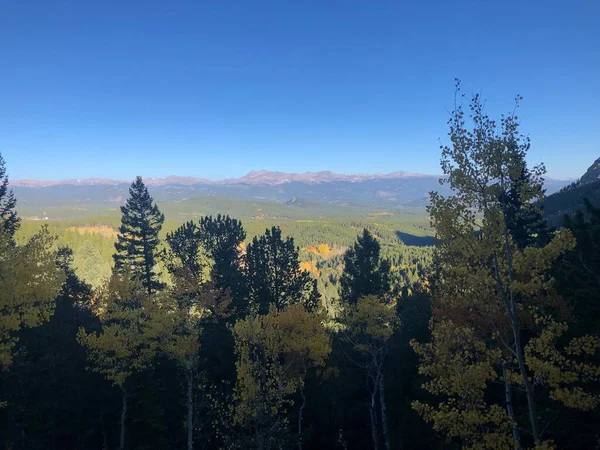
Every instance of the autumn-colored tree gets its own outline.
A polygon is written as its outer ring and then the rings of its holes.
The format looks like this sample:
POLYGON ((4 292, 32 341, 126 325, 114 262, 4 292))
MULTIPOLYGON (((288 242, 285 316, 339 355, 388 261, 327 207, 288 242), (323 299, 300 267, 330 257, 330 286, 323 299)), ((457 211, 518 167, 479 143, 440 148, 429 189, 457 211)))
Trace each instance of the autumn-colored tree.
POLYGON ((47 321, 53 313, 55 305, 54 301, 60 290, 65 277, 64 272, 57 267, 55 255, 51 250, 54 240, 50 234, 47 227, 44 228, 23 245, 15 245, 10 230, 0 229, 0 368, 10 366, 12 358, 12 350, 18 339, 18 331, 25 327, 33 327, 47 321))
POLYGON ((155 297, 149 295, 141 280, 134 277, 125 269, 120 272, 115 272, 105 286, 98 289, 95 293, 93 301, 93 310, 103 326, 100 333, 88 333, 82 328, 78 335, 79 342, 87 348, 92 369, 103 374, 110 382, 122 391, 122 407, 121 411, 119 449, 124 450, 125 444, 128 397, 128 379, 134 374, 148 367, 152 362, 158 348, 169 334, 169 318, 155 297))
POLYGON ((453 439, 460 440, 463 449, 510 449, 516 447, 511 435, 512 424, 510 415, 502 405, 488 403, 485 398, 486 387, 498 379, 497 367, 502 365, 502 351, 489 345, 484 338, 479 337, 479 333, 468 325, 460 325, 449 320, 437 322, 432 327, 431 342, 426 344, 412 344, 420 359, 419 373, 430 379, 423 386, 431 393, 442 398, 440 403, 432 405, 414 401, 413 406, 427 422, 433 423, 434 429, 453 439))
POLYGON ((342 340, 348 347, 346 353, 347 357, 365 372, 370 398, 369 409, 372 437, 374 449, 379 449, 379 424, 378 416, 381 421, 381 430, 383 434, 385 447, 388 450, 392 449, 387 416, 384 383, 384 364, 390 349, 390 340, 398 323, 398 319, 394 307, 380 298, 372 295, 362 297, 355 303, 350 305, 346 308, 342 317, 342 340), (379 415, 377 409, 377 402, 379 402, 379 415))
POLYGON ((543 197, 542 181, 543 167, 528 170, 524 159, 531 143, 518 132, 518 119, 514 113, 502 118, 499 126, 485 114, 479 96, 475 95, 470 104, 473 129, 467 129, 462 106, 457 106, 449 121, 452 146, 442 146, 442 166, 454 195, 447 198, 433 192, 429 210, 438 243, 436 250, 436 278, 433 286, 434 314, 431 344, 415 347, 422 359, 421 372, 432 380, 425 385, 432 393, 449 397, 436 406, 414 405, 436 428, 462 441, 466 448, 496 448, 494 442, 503 442, 508 446, 521 447, 520 425, 513 401, 513 385, 525 391, 528 428, 535 445, 543 445, 533 381, 545 377, 528 348, 539 339, 549 342, 550 323, 536 320, 536 315, 552 314, 562 320, 566 319, 568 310, 555 289, 549 270, 554 262, 574 247, 574 239, 568 231, 557 232, 548 244, 527 245, 527 226, 515 229, 515 221, 523 211, 535 211, 535 202, 543 197), (483 403, 486 391, 494 381, 501 381, 505 386, 506 414, 483 403), (491 414, 487 423, 477 422, 467 412, 484 409, 491 414), (507 198, 517 195, 521 205, 518 214, 507 205, 507 198), (517 177, 519 193, 514 192, 517 177), (513 435, 507 435, 507 422, 513 435))
POLYGON ((149 294, 163 287, 155 270, 157 260, 159 240, 159 233, 162 228, 164 217, 153 200, 139 175, 129 188, 129 197, 125 205, 121 207, 122 216, 121 224, 115 245, 116 253, 114 254, 115 270, 121 270, 126 269, 127 273, 140 281, 149 294))
POLYGON ((302 433, 303 412, 306 400, 303 391, 306 374, 310 368, 322 366, 331 350, 330 339, 323 325, 324 318, 319 313, 308 312, 302 304, 292 304, 280 310, 273 306, 266 315, 253 314, 235 324, 233 331, 236 345, 237 363, 237 381, 234 395, 235 399, 232 415, 235 424, 250 432, 247 440, 259 449, 265 449, 280 446, 288 424, 287 409, 293 406, 293 395, 300 391, 302 400, 298 410, 298 447, 302 449, 302 433))

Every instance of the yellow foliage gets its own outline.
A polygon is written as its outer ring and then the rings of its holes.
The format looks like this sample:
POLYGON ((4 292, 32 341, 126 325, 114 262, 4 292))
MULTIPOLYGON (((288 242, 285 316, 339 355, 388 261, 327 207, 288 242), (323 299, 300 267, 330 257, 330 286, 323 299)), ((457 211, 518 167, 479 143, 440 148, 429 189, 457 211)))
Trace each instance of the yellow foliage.
POLYGON ((323 366, 331 350, 330 339, 322 324, 324 319, 323 315, 307 312, 302 304, 296 304, 279 311, 273 306, 267 315, 252 315, 245 319, 237 322, 233 328, 237 357, 237 381, 235 391, 236 404, 233 413, 234 421, 239 425, 257 427, 282 414, 285 406, 290 403, 290 396, 303 387, 306 371, 311 367, 323 366))
POLYGON ((428 405, 414 401, 413 406, 427 422, 431 422, 436 430, 444 433, 450 437, 460 439, 466 449, 510 449, 515 447, 511 432, 511 422, 505 409, 500 405, 488 405, 485 400, 485 392, 487 385, 497 379, 495 366, 502 362, 501 350, 492 348, 483 340, 479 338, 473 328, 448 321, 431 323, 432 341, 423 345, 414 341, 410 344, 420 358, 419 373, 429 378, 423 387, 433 394, 443 396, 443 400, 438 405, 428 405))
POLYGON ((320 255, 325 256, 329 255, 330 251, 331 251, 328 245, 326 244, 320 244, 317 246, 317 250, 320 255))
POLYGON ((74 226, 67 228, 67 230, 76 232, 81 235, 88 234, 98 234, 103 236, 107 238, 116 239, 118 231, 111 227, 106 225, 90 225, 86 226, 74 226))
POLYGON ((312 260, 313 261, 303 261, 299 263, 299 267, 301 271, 309 272, 310 273, 315 277, 319 277, 320 272, 316 266, 316 261, 312 260))
POLYGON ((567 324, 555 322, 551 317, 534 314, 536 324, 541 327, 541 331, 528 344, 525 348, 527 363, 538 379, 543 380, 550 388, 550 397, 570 408, 585 410, 592 410, 600 404, 600 395, 588 389, 600 383, 600 367, 597 362, 600 355, 600 337, 588 335, 574 338, 562 348, 557 344, 568 328, 567 324))

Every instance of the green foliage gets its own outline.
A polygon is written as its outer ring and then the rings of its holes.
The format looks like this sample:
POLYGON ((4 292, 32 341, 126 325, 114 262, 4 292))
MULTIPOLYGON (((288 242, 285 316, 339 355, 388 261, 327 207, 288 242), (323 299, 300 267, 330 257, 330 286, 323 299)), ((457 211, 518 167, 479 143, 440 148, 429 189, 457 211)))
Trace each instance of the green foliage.
POLYGON ((96 291, 92 309, 102 324, 102 331, 98 333, 88 333, 83 330, 79 333, 79 341, 88 348, 89 356, 93 368, 101 373, 113 384, 122 387, 131 375, 144 369, 151 363, 157 350, 157 345, 162 337, 162 327, 157 326, 160 313, 159 305, 142 288, 141 281, 133 278, 126 270, 122 273, 114 273, 107 284, 96 291))
POLYGON ((163 286, 155 270, 159 240, 159 234, 164 221, 164 216, 153 202, 140 176, 131 185, 129 192, 130 196, 125 205, 121 207, 122 216, 121 224, 115 245, 116 252, 114 256, 116 270, 126 268, 134 278, 141 280, 142 284, 149 294, 163 286))
POLYGON ((107 281, 110 276, 111 270, 110 265, 104 262, 100 253, 92 243, 90 240, 85 240, 75 253, 74 262, 75 270, 79 276, 87 281, 92 286, 96 288, 100 286, 107 281))

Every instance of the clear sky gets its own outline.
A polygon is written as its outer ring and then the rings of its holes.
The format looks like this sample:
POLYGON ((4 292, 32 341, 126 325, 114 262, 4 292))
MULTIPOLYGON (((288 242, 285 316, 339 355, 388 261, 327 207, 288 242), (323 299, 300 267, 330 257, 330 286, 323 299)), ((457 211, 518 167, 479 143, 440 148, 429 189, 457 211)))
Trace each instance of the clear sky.
POLYGON ((159 177, 171 174, 221 178, 242 175, 253 169, 292 171, 387 172, 398 170, 439 174, 438 138, 445 138, 447 114, 453 102, 453 78, 462 78, 465 92, 482 92, 491 114, 509 111, 516 93, 525 96, 520 111, 524 131, 532 137, 531 162, 545 161, 549 177, 576 178, 600 155, 600 1, 536 1, 316 0, 70 1, 42 1, 0 0, 0 147, 12 179, 53 179, 98 177, 130 179, 137 174, 159 177))

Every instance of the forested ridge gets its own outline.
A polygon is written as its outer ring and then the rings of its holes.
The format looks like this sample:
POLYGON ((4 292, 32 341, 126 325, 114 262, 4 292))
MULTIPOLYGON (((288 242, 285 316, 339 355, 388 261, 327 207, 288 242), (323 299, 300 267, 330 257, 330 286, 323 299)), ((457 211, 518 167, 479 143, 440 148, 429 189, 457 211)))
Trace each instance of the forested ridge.
POLYGON ((465 100, 457 87, 457 107, 450 115, 448 143, 441 146, 441 165, 450 194, 431 192, 428 210, 430 224, 411 218, 403 222, 383 216, 307 221, 239 220, 228 215, 207 215, 180 223, 167 220, 140 177, 133 182, 119 219, 99 218, 76 222, 24 222, 19 219, 4 160, 0 160, 0 447, 7 449, 366 449, 576 449, 600 447, 600 320, 600 209, 593 199, 585 201, 582 210, 549 227, 542 212, 544 167, 526 165, 530 139, 521 134, 515 112, 494 121, 486 115, 479 95, 465 100), (406 235, 425 237, 431 231, 435 247, 404 245, 406 235))

